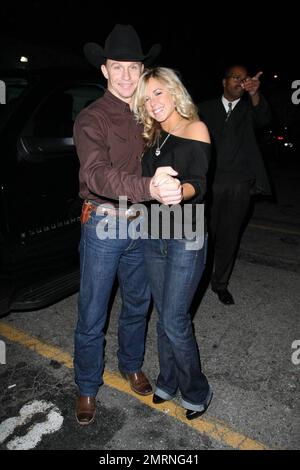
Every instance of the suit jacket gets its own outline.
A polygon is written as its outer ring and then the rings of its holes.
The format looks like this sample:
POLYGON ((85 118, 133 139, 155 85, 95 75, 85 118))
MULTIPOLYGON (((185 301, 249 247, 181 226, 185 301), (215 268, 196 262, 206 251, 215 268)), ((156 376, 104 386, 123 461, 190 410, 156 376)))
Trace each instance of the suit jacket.
POLYGON ((264 126, 268 124, 271 118, 269 107, 265 99, 261 95, 259 104, 254 107, 249 96, 245 94, 240 100, 233 110, 228 120, 226 121, 226 111, 220 98, 204 102, 199 105, 199 115, 208 127, 212 139, 213 159, 213 185, 230 186, 235 183, 247 182, 252 181, 253 183, 251 193, 256 194, 271 194, 270 186, 260 151, 256 139, 255 132, 255 128, 264 126))

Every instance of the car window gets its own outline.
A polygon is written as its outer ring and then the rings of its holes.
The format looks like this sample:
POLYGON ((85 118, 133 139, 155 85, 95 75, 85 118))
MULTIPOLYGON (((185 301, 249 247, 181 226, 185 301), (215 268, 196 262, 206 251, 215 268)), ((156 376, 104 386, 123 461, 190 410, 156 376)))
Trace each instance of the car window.
POLYGON ((12 101, 19 97, 25 89, 27 87, 28 83, 26 79, 14 77, 4 77, 6 78, 1 77, 0 84, 0 104, 8 104, 12 101))
POLYGON ((91 84, 86 84, 82 85, 78 85, 71 88, 67 91, 67 94, 71 95, 73 99, 72 116, 73 121, 75 121, 76 116, 82 109, 90 104, 97 99, 102 96, 105 90, 101 85, 91 84))
POLYGON ((28 84, 27 80, 22 78, 14 77, 0 77, 0 128, 2 124, 3 125, 10 114, 15 107, 18 100, 21 96, 23 92, 26 88, 28 84))
POLYGON ((30 135, 37 137, 54 137, 59 138, 72 137, 73 133, 73 125, 76 117, 80 110, 104 94, 104 89, 101 85, 91 84, 80 84, 61 90, 56 91, 47 97, 39 107, 33 116, 30 123, 26 126, 26 130, 30 130, 30 135))

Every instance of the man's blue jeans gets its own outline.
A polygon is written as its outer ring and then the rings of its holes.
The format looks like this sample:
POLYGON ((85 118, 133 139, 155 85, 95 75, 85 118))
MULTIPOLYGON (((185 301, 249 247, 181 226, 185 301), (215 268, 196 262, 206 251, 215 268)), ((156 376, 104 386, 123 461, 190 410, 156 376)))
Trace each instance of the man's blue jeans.
POLYGON ((202 275, 205 265, 205 246, 197 250, 187 250, 185 240, 150 240, 144 240, 145 254, 145 261, 151 289, 158 316, 157 328, 160 371, 157 381, 156 394, 166 400, 172 399, 176 394, 178 388, 181 392, 182 404, 185 408, 201 412, 211 397, 211 391, 206 378, 201 369, 200 357, 192 325, 189 309, 195 292, 202 275))
MULTIPOLYGON (((143 361, 147 318, 150 300, 150 291, 145 270, 144 259, 141 239, 133 240, 128 237, 120 240, 118 227, 116 239, 99 239, 96 225, 108 219, 104 216, 92 212, 89 219, 82 227, 80 246, 80 276, 79 309, 78 321, 75 333, 75 351, 74 358, 75 380, 81 395, 90 396, 96 396, 99 386, 103 384, 102 376, 104 367, 104 329, 107 318, 107 312, 109 300, 116 275, 118 276, 122 301, 122 308, 119 320, 118 338, 119 342, 118 359, 120 369, 125 372, 137 372, 141 369, 143 361)), ((115 217, 115 221, 119 222, 122 229, 126 234, 128 220, 115 217)))

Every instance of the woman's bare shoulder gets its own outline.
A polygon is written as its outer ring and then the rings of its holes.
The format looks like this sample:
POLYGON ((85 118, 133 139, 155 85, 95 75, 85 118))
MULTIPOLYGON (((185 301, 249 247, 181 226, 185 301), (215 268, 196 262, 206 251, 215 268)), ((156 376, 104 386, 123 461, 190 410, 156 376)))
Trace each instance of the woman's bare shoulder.
POLYGON ((194 122, 190 122, 185 128, 184 131, 184 135, 183 137, 195 140, 204 141, 202 142, 210 143, 210 138, 209 133, 207 127, 205 123, 201 121, 192 121, 194 122))

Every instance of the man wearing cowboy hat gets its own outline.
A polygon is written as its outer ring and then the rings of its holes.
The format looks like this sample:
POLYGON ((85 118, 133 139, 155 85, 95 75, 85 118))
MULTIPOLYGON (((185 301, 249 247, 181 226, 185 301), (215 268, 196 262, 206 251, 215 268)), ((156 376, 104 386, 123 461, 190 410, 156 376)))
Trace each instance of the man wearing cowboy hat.
MULTIPOLYGON (((165 204, 175 204, 181 201, 181 188, 178 179, 156 186, 154 178, 142 177, 140 161, 144 145, 141 134, 142 129, 137 123, 131 110, 131 101, 144 67, 155 59, 160 51, 160 45, 154 45, 147 54, 143 54, 139 37, 131 25, 116 25, 107 38, 104 48, 94 43, 85 44, 84 51, 87 59, 93 66, 100 68, 107 81, 107 90, 102 97, 80 112, 74 125, 74 138, 80 162, 80 195, 84 201, 82 212, 82 233, 80 245, 80 272, 79 313, 75 336, 75 351, 74 360, 75 378, 80 394, 76 404, 76 419, 80 425, 88 425, 94 420, 96 409, 96 396, 99 388, 103 383, 102 377, 104 366, 104 330, 107 317, 107 308, 116 274, 118 277, 122 300, 118 334, 119 342, 118 359, 120 372, 136 393, 143 395, 152 394, 152 388, 141 368, 143 363, 147 316, 150 300, 150 293, 144 267, 141 237, 135 241, 117 232, 116 239, 97 237, 97 227, 108 219, 118 221, 118 227, 124 226, 127 234, 128 222, 136 216, 118 206, 119 196, 126 196, 131 203, 155 199, 165 204)), ((177 173, 169 167, 160 170, 174 177, 177 173)))

